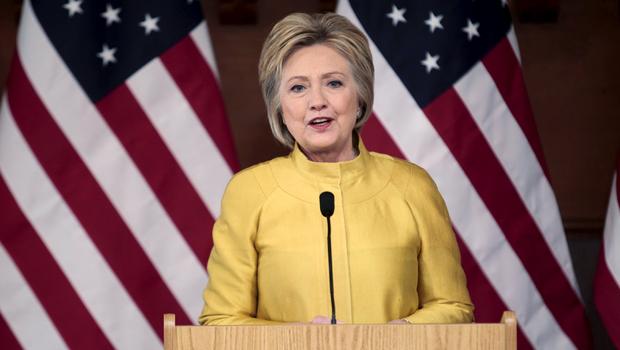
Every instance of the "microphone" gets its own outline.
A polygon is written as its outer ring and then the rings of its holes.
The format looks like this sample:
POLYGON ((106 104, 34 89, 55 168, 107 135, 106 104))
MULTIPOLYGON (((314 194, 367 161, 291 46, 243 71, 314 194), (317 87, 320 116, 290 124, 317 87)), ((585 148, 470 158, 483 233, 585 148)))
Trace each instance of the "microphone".
POLYGON ((331 227, 330 218, 334 212, 334 195, 330 192, 326 191, 321 193, 319 197, 320 207, 321 213, 327 220, 327 235, 328 257, 329 274, 330 294, 332 310, 331 324, 336 324, 336 315, 334 295, 333 276, 332 258, 331 239, 331 227))

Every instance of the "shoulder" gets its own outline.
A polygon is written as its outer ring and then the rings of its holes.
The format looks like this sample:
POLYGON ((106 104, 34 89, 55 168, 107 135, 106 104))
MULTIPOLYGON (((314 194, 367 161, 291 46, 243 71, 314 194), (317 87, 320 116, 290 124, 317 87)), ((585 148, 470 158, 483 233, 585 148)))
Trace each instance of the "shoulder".
POLYGON ((403 196, 411 209, 416 213, 418 218, 427 217, 436 217, 435 214, 440 215, 437 217, 448 218, 448 211, 444 200, 435 182, 426 170, 420 166, 413 163, 386 155, 378 154, 372 154, 379 162, 392 162, 393 168, 391 178, 391 182, 403 196))
POLYGON ((437 191, 437 187, 431 177, 425 169, 418 165, 402 159, 397 158, 381 153, 372 152, 370 153, 374 163, 376 163, 378 168, 383 169, 390 169, 391 182, 403 192, 409 191, 413 188, 417 190, 433 191, 437 191))
POLYGON ((261 197, 266 198, 275 190, 276 184, 272 169, 273 165, 278 163, 282 157, 278 157, 271 160, 254 165, 244 169, 235 174, 228 183, 225 196, 233 195, 237 195, 255 197, 261 197))

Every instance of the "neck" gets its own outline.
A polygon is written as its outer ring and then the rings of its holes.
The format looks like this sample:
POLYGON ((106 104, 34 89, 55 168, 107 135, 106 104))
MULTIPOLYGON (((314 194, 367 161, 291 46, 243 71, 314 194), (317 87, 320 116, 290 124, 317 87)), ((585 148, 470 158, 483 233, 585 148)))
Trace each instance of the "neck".
POLYGON ((340 162, 353 160, 360 152, 351 146, 350 148, 345 149, 341 151, 326 151, 310 152, 300 147, 300 149, 309 160, 315 162, 340 162))

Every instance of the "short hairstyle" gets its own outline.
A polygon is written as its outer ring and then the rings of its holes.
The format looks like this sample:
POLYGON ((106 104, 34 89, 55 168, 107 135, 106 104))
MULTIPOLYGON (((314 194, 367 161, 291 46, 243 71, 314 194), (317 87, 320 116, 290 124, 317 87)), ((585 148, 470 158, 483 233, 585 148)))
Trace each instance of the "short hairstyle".
POLYGON ((294 146, 295 141, 283 121, 279 92, 281 77, 284 64, 289 57, 299 49, 317 44, 323 44, 337 51, 349 62, 353 78, 357 86, 357 95, 360 106, 360 114, 357 119, 353 130, 358 133, 368 119, 372 109, 374 94, 373 88, 374 80, 374 68, 367 38, 362 32, 343 16, 334 13, 316 14, 293 13, 276 23, 266 39, 261 52, 258 68, 260 85, 267 110, 269 123, 274 137, 280 142, 290 148, 294 146))

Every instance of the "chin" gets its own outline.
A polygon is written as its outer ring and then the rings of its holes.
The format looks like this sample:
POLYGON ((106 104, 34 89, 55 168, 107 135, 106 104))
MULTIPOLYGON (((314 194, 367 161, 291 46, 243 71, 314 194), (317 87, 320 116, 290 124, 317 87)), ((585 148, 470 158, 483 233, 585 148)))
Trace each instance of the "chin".
POLYGON ((324 152, 332 150, 336 149, 337 142, 338 141, 332 138, 315 138, 317 139, 310 140, 307 143, 308 148, 311 150, 319 151, 324 152))
POLYGON ((332 143, 328 144, 320 143, 310 143, 304 149, 307 151, 314 153, 326 153, 332 151, 336 149, 335 145, 332 143))

